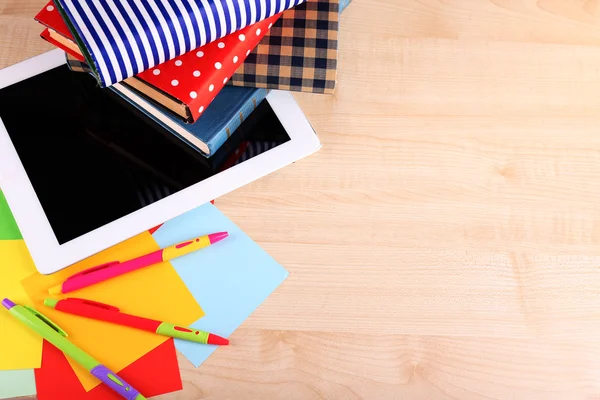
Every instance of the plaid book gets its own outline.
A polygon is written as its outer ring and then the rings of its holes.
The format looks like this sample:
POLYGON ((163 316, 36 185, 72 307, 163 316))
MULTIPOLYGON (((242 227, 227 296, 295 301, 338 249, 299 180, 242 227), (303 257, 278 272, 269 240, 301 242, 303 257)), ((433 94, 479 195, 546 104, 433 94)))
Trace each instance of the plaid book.
POLYGON ((307 0, 306 2, 284 12, 282 17, 278 20, 252 53, 248 57, 244 63, 234 74, 228 82, 232 85, 330 94, 334 92, 336 82, 339 10, 339 0, 307 0))
POLYGON ((66 63, 68 67, 71 71, 80 72, 90 73, 92 72, 88 65, 84 62, 81 61, 77 59, 73 56, 71 54, 65 53, 66 61, 66 63))

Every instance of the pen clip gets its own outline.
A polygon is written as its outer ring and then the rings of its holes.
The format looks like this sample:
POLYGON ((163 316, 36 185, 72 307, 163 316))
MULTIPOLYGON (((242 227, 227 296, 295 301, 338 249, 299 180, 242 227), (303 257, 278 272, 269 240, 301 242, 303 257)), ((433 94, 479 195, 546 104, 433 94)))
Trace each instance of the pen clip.
POLYGON ((113 266, 120 263, 120 261, 114 261, 92 267, 84 270, 67 278, 67 280, 94 272, 103 269, 113 266))
POLYGON ((89 306, 94 307, 105 309, 105 310, 115 312, 120 312, 119 308, 111 305, 98 302, 86 299, 76 298, 68 298, 63 300, 63 301, 70 302, 75 302, 89 306))
POLYGON ((39 319, 41 320, 49 326, 63 337, 67 337, 68 335, 66 331, 65 331, 61 328, 54 322, 44 315, 35 309, 31 307, 27 306, 22 306, 32 313, 39 319))

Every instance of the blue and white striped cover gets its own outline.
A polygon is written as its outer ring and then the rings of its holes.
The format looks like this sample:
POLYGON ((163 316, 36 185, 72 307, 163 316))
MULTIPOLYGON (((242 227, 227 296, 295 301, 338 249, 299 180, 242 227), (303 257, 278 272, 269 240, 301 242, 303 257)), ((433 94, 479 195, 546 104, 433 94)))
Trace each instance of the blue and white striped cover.
POLYGON ((95 65, 100 84, 104 88, 218 39, 304 2, 306 0, 56 0, 64 10, 87 49, 95 65))

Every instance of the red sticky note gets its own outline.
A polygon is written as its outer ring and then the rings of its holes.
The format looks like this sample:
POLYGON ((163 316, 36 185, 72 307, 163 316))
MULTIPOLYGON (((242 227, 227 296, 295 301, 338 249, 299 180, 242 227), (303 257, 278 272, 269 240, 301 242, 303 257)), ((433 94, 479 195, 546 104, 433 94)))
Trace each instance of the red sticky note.
MULTIPOLYGON (((62 400, 66 399, 89 400, 122 400, 122 397, 103 384, 96 387, 89 392, 85 391, 63 353, 45 340, 43 346, 41 368, 35 370, 35 376, 38 400, 62 400)), ((182 386, 181 378, 173 339, 169 339, 141 358, 131 364, 118 373, 120 377, 130 384, 146 397, 150 397, 181 390, 182 386)))
POLYGON ((152 234, 158 230, 163 224, 159 224, 161 225, 158 225, 154 227, 149 230, 149 233, 152 234))

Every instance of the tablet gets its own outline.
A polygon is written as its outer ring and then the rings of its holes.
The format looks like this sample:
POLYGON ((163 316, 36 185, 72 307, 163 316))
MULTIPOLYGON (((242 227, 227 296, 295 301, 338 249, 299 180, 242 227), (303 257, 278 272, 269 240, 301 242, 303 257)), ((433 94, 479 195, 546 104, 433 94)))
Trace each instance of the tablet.
POLYGON ((7 200, 38 270, 44 274, 52 273, 155 226, 283 167, 318 150, 320 143, 313 129, 290 93, 273 90, 219 151, 208 159, 196 152, 110 90, 98 88, 93 76, 68 70, 63 51, 54 50, 0 71, 0 186, 7 200))

